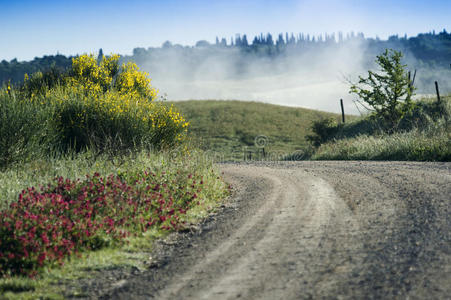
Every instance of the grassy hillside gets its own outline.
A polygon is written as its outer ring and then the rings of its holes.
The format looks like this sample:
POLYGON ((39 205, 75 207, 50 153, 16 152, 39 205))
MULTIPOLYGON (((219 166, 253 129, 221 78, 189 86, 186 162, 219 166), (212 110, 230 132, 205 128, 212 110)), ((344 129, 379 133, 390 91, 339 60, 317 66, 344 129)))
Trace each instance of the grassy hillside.
POLYGON ((340 116, 336 114, 301 108, 295 108, 255 102, 203 100, 194 100, 190 101, 168 102, 173 103, 190 123, 189 129, 204 149, 214 152, 219 160, 242 160, 245 154, 249 155, 248 151, 252 152, 253 158, 259 158, 262 154, 263 144, 266 154, 276 158, 291 153, 306 146, 305 136, 310 133, 310 127, 313 120, 332 117, 338 120, 340 116), (258 146, 254 145, 257 137, 258 146))

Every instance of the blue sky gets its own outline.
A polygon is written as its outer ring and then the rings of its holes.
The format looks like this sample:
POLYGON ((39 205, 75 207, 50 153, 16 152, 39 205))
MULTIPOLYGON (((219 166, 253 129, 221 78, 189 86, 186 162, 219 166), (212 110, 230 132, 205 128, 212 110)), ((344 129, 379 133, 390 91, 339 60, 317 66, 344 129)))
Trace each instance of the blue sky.
POLYGON ((421 32, 451 30, 451 0, 431 0, 427 1, 407 0, 264 0, 231 0, 225 1, 203 0, 175 0, 85 1, 48 0, 40 1, 0 1, 0 60, 17 58, 21 60, 29 60, 37 56, 60 53, 67 55, 94 52, 103 47, 105 53, 130 54, 135 47, 159 46, 166 40, 185 45, 193 45, 196 41, 204 39, 213 42, 216 36, 229 38, 237 33, 245 33, 250 37, 261 32, 270 32, 274 34, 281 32, 317 34, 339 32, 362 32, 367 36, 385 38, 392 34, 398 34, 411 36, 421 32))

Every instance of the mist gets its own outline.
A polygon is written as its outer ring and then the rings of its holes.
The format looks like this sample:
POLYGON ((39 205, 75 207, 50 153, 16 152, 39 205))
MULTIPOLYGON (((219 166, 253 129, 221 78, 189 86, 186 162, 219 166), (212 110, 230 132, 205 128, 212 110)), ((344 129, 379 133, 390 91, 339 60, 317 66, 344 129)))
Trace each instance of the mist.
MULTIPOLYGON (((302 48, 286 47, 281 53, 272 53, 270 48, 265 48, 258 53, 244 50, 238 47, 216 47, 200 41, 196 47, 185 47, 178 45, 167 45, 161 48, 141 49, 147 55, 140 55, 140 48, 135 50, 133 58, 143 70, 147 71, 152 79, 152 84, 169 100, 178 101, 194 99, 236 100, 253 101, 320 110, 340 113, 339 99, 344 99, 346 114, 358 114, 364 111, 355 104, 356 95, 349 94, 350 81, 356 82, 359 75, 366 77, 368 69, 377 70, 374 60, 383 50, 378 47, 371 47, 367 40, 358 37, 341 43, 323 41, 320 47, 310 44, 302 48)), ((419 94, 430 94, 434 92, 433 87, 434 78, 447 79, 451 74, 445 70, 438 71, 425 66, 410 53, 405 50, 405 62, 411 70, 417 69, 416 86, 419 94)), ((449 90, 448 81, 443 80, 445 90, 449 90)))

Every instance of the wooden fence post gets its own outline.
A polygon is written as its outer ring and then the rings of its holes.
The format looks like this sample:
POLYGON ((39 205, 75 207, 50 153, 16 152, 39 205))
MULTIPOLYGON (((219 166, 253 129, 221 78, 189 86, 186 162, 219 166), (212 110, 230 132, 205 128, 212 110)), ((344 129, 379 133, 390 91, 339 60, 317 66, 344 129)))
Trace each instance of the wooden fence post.
POLYGON ((342 123, 345 123, 345 117, 344 108, 343 101, 344 100, 340 99, 341 110, 342 114, 342 123))
POLYGON ((435 85, 437 97, 437 102, 439 103, 441 102, 439 90, 438 83, 439 82, 435 81, 435 85))

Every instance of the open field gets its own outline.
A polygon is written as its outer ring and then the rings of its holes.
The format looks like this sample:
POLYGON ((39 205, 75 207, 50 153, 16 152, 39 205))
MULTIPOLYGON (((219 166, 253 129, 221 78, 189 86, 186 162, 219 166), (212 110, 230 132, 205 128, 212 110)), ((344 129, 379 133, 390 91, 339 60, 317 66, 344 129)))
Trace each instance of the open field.
POLYGON ((299 149, 307 147, 306 135, 311 133, 310 129, 312 121, 327 118, 334 118, 338 120, 340 116, 336 114, 302 108, 287 107, 262 103, 238 101, 193 100, 189 101, 168 102, 178 108, 190 123, 189 131, 205 150, 212 152, 219 161, 235 160, 243 160, 244 156, 248 151, 252 152, 255 158, 262 158, 262 148, 275 159, 281 158, 299 149))

